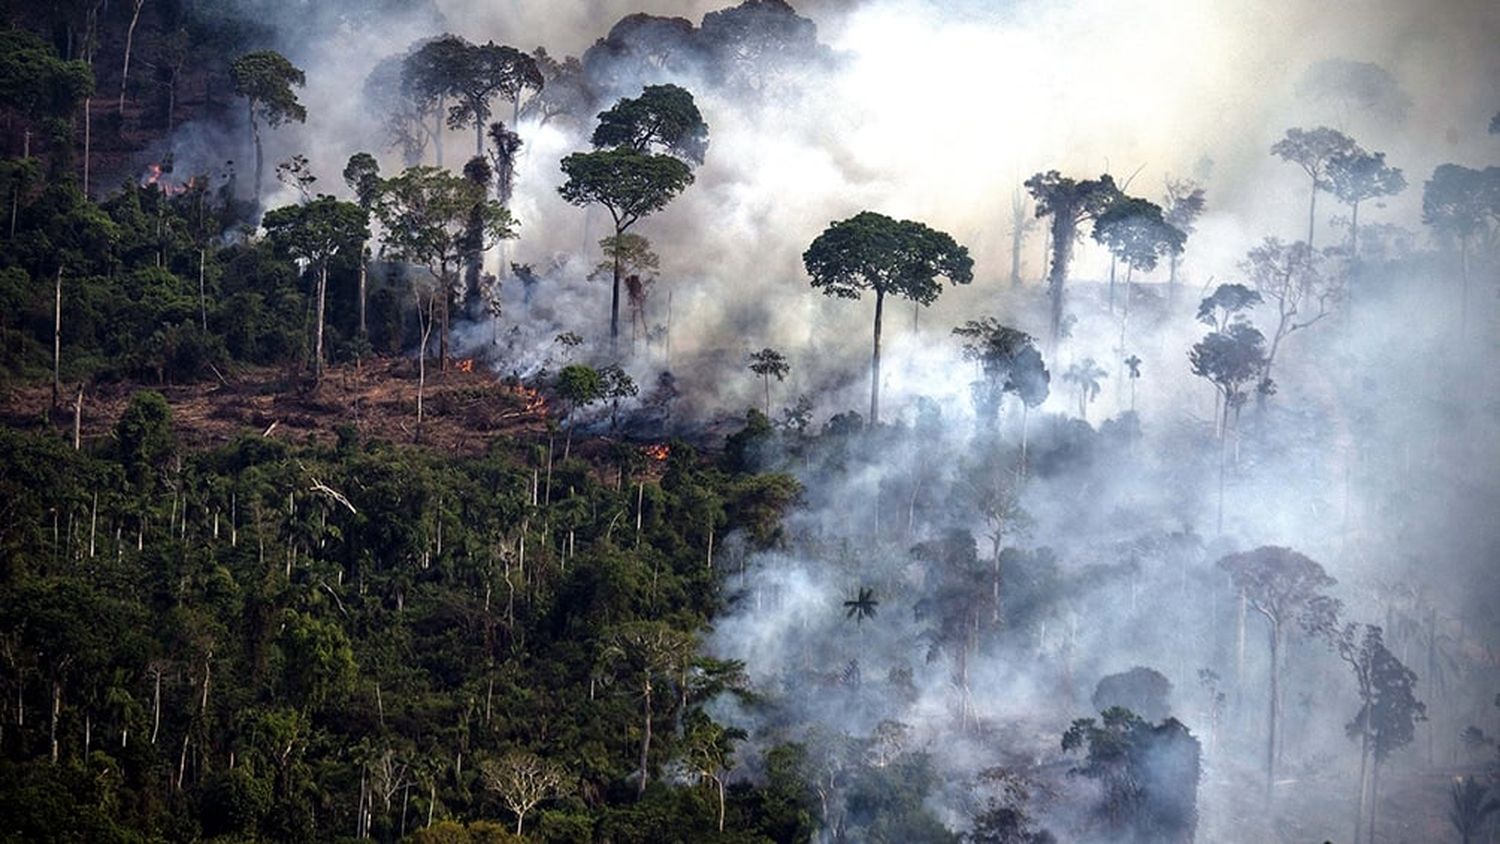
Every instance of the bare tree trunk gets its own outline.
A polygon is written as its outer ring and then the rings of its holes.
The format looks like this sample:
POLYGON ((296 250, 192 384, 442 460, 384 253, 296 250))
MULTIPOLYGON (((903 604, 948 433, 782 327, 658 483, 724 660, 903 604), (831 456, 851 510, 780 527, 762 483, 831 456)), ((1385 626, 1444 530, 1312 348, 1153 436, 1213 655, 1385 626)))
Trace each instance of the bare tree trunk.
POLYGON ((1355 834, 1351 841, 1358 843, 1363 839, 1363 825, 1367 804, 1367 795, 1369 784, 1368 765, 1370 753, 1370 743, 1367 728, 1362 731, 1360 753, 1361 751, 1355 834))
POLYGON ((643 710, 644 720, 639 762, 638 798, 643 797, 647 785, 649 748, 652 735, 652 712, 651 708, 652 690, 652 684, 648 673, 645 679, 643 690, 643 710))
POLYGON ((200 321, 202 330, 207 334, 206 307, 205 269, 206 255, 206 248, 200 246, 199 253, 198 283, 200 299, 200 321))
POLYGON ((133 37, 144 2, 144 0, 133 0, 133 14, 127 30, 122 71, 121 85, 119 97, 118 108, 122 115, 125 102, 127 84, 133 45, 133 37))
POLYGON ((1318 188, 1317 178, 1314 176, 1310 198, 1308 224, 1308 235, 1307 242, 1310 251, 1314 244, 1315 218, 1316 199, 1318 188))
POLYGON ((878 424, 879 416, 880 370, 881 335, 884 293, 877 288, 874 322, 872 360, 871 365, 871 394, 869 427, 873 428, 878 424))
POLYGON ((320 268, 317 290, 317 297, 314 360, 314 374, 315 384, 320 384, 323 376, 324 364, 323 342, 324 336, 325 307, 327 283, 327 263, 325 260, 320 268))
POLYGON ((61 317, 62 268, 60 263, 56 275, 55 290, 54 325, 53 372, 52 401, 54 408, 59 401, 60 391, 60 341, 61 317))
POLYGON ((249 115, 255 159, 254 205, 257 210, 259 209, 262 190, 264 155, 258 122, 255 115, 256 100, 248 100, 249 115))
POLYGON ((1276 753, 1279 742, 1280 720, 1280 654, 1282 633, 1280 624, 1273 621, 1271 627, 1270 650, 1270 692, 1268 722, 1268 736, 1266 766, 1266 805, 1271 806, 1273 796, 1276 753))
MULTIPOLYGON (((81 450, 81 410, 83 402, 84 388, 80 386, 74 403, 73 426, 73 446, 75 451, 81 450)), ((91 537, 91 551, 90 555, 92 558, 92 534, 91 537)), ((95 492, 95 504, 97 504, 97 492, 95 492)))
MULTIPOLYGON (((83 105, 84 135, 84 144, 82 168, 83 168, 82 188, 85 198, 89 196, 91 172, 91 105, 92 97, 85 97, 83 105)), ((14 213, 13 211, 12 226, 12 238, 14 235, 14 213)))

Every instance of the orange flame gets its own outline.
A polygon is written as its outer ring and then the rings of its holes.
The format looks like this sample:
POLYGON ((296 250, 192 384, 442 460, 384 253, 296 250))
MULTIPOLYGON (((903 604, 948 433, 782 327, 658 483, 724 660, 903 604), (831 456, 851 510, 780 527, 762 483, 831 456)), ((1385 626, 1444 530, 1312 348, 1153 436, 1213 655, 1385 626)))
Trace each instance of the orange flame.
POLYGON ((462 359, 456 362, 456 367, 459 372, 470 373, 474 370, 474 359, 462 359))
POLYGON ((670 447, 665 444, 657 443, 641 447, 641 452, 649 458, 659 462, 666 461, 670 455, 670 447))

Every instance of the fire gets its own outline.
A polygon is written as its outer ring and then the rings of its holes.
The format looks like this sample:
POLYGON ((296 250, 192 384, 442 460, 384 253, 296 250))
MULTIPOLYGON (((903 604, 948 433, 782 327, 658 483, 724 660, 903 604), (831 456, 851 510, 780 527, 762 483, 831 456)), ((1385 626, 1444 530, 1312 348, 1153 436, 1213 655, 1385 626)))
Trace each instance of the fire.
POLYGON ((178 195, 186 192, 194 186, 195 182, 194 178, 189 178, 185 183, 177 184, 163 180, 163 176, 170 171, 161 164, 153 162, 148 165, 146 171, 139 180, 142 188, 155 186, 168 196, 178 195))
POLYGON ((670 454, 670 448, 667 444, 657 443, 641 447, 641 452, 649 458, 659 462, 667 460, 670 454))
POLYGON ((474 370, 474 359, 461 359, 456 362, 456 367, 459 372, 470 373, 474 370))

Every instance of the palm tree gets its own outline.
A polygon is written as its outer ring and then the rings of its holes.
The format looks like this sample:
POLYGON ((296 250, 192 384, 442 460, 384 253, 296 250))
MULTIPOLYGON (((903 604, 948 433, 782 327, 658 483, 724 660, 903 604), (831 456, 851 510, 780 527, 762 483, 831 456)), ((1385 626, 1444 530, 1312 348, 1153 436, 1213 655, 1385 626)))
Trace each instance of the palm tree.
POLYGON ((1086 358, 1082 361, 1071 365, 1063 376, 1064 380, 1076 384, 1079 389, 1079 405, 1080 417, 1087 422, 1087 405, 1097 398, 1101 388, 1100 381, 1109 374, 1104 370, 1091 358, 1086 358))
POLYGON ((873 589, 862 587, 858 590, 856 598, 845 601, 843 605, 846 609, 846 619, 853 618, 859 625, 865 618, 872 618, 876 617, 879 601, 873 598, 873 589))
POLYGON ((1450 820, 1464 844, 1469 844, 1482 830, 1489 815, 1500 810, 1500 801, 1488 795, 1488 790, 1473 778, 1460 778, 1455 780, 1451 790, 1452 805, 1449 815, 1450 820))

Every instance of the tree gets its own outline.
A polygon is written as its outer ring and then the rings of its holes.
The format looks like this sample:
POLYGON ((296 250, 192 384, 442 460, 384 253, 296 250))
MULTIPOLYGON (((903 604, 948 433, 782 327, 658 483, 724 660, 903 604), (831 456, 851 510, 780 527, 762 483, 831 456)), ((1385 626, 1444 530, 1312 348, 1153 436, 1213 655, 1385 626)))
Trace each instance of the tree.
POLYGON ((514 104, 514 112, 519 113, 521 95, 526 89, 542 90, 544 80, 533 58, 513 47, 497 45, 491 41, 483 45, 473 45, 456 36, 449 35, 442 37, 457 42, 437 49, 450 51, 453 63, 443 65, 449 74, 446 81, 446 92, 456 100, 449 108, 446 120, 449 127, 459 129, 472 125, 475 133, 476 155, 484 155, 484 131, 491 115, 490 101, 497 96, 514 104))
POLYGON ((433 140, 435 165, 443 166, 443 130, 450 112, 447 104, 455 89, 455 80, 461 79, 469 68, 469 42, 453 34, 446 34, 420 43, 402 59, 398 95, 406 106, 400 109, 402 116, 424 120, 423 131, 433 140), (429 116, 433 121, 432 129, 425 128, 425 120, 429 116))
POLYGON ((1488 789, 1474 777, 1457 777, 1451 787, 1451 804, 1449 819, 1464 844, 1469 844, 1482 834, 1487 818, 1500 810, 1500 801, 1489 795, 1488 789))
POLYGON ((633 349, 638 337, 644 337, 649 345, 651 341, 646 310, 647 302, 652 288, 657 280, 659 257, 653 250, 648 238, 633 232, 604 238, 598 242, 605 259, 589 275, 590 281, 600 278, 612 278, 617 262, 622 276, 632 325, 631 341, 633 349))
POLYGON ((246 98, 252 141, 255 152, 254 202, 259 205, 263 182, 263 167, 264 159, 260 126, 261 120, 273 129, 287 122, 306 122, 307 110, 298 100, 293 88, 305 86, 306 74, 278 52, 266 50, 244 54, 231 63, 231 77, 236 95, 246 98))
POLYGON ((1350 737, 1360 737, 1363 748, 1367 739, 1370 759, 1369 842, 1374 844, 1379 804, 1379 784, 1381 767, 1393 752, 1411 743, 1414 738, 1416 723, 1426 720, 1425 705, 1414 696, 1418 677, 1380 642, 1380 628, 1374 628, 1374 639, 1365 650, 1368 689, 1362 689, 1361 709, 1345 728, 1350 737))
POLYGON ((751 353, 748 358, 750 371, 763 378, 765 393, 765 412, 769 418, 770 412, 769 384, 771 377, 775 377, 778 382, 782 382, 790 370, 790 366, 783 354, 774 349, 768 347, 756 352, 751 353))
POLYGON ((582 410, 606 396, 606 385, 599 371, 583 364, 572 364, 563 368, 559 373, 556 388, 558 393, 567 403, 567 424, 564 457, 565 461, 570 452, 572 434, 576 424, 576 415, 582 410))
POLYGON ((745 739, 747 733, 737 728, 726 728, 700 712, 695 712, 684 737, 682 763, 700 782, 712 784, 715 788, 718 806, 718 831, 723 834, 725 825, 725 782, 728 771, 732 767, 735 742, 745 739))
POLYGON ((1231 283, 1218 285, 1212 294, 1200 301, 1196 316, 1197 320, 1219 332, 1225 332, 1231 323, 1246 320, 1245 312, 1264 301, 1260 294, 1242 284, 1231 283))
POLYGON ((979 366, 982 377, 971 385, 973 401, 981 423, 993 427, 997 421, 1004 394, 1011 393, 1022 399, 1023 407, 1034 406, 1044 401, 1049 389, 1050 375, 1032 338, 1028 333, 1000 324, 993 316, 971 321, 953 329, 953 334, 964 339, 961 355, 979 366))
POLYGON ((1219 468, 1217 529, 1222 532, 1224 505, 1225 457, 1230 411, 1235 411, 1236 418, 1247 397, 1247 386, 1259 378, 1262 391, 1270 388, 1270 382, 1264 379, 1266 360, 1264 337, 1260 331, 1241 318, 1227 323, 1221 330, 1212 331, 1190 349, 1189 358, 1192 373, 1210 382, 1216 390, 1216 434, 1219 440, 1219 468))
POLYGON ((1098 781, 1102 789, 1103 803, 1095 810, 1111 840, 1137 842, 1172 842, 1188 844, 1194 840, 1197 824, 1197 786, 1200 776, 1201 746, 1181 722, 1171 718, 1155 726, 1125 708, 1115 707, 1104 710, 1098 718, 1076 719, 1062 737, 1061 746, 1065 752, 1084 751, 1084 760, 1070 772, 1098 781))
POLYGON ((816 238, 802 256, 813 287, 830 296, 857 300, 866 289, 875 293, 874 336, 871 364, 871 385, 870 426, 879 424, 880 346, 884 300, 887 295, 903 297, 923 306, 933 303, 942 291, 937 277, 946 277, 953 285, 971 283, 973 262, 966 248, 958 245, 950 235, 909 220, 898 221, 876 212, 865 211, 845 220, 833 222, 816 238))
POLYGON ((1461 274, 1460 335, 1466 334, 1470 249, 1475 240, 1490 237, 1493 226, 1500 222, 1500 167, 1488 167, 1481 171, 1454 164, 1442 164, 1435 169, 1431 178, 1424 184, 1423 203, 1423 222, 1442 235, 1457 239, 1461 274))
POLYGON ((636 684, 642 696, 642 724, 638 771, 637 797, 644 796, 649 776, 649 760, 653 719, 653 698, 657 681, 662 680, 669 682, 678 677, 691 658, 695 647, 694 638, 660 621, 634 621, 620 625, 606 637, 600 659, 606 669, 636 684))
POLYGON ((859 625, 867 618, 873 619, 877 614, 877 609, 880 602, 874 598, 873 590, 866 587, 859 587, 855 598, 843 602, 846 612, 846 618, 854 618, 859 625))
POLYGON ((321 382, 324 365, 323 343, 325 319, 325 305, 329 263, 337 254, 353 252, 362 256, 365 242, 369 238, 368 212, 359 205, 337 200, 330 196, 321 196, 310 203, 275 209, 267 213, 262 222, 271 240, 298 260, 310 264, 317 272, 316 314, 314 354, 314 381, 321 382))
POLYGON ((1263 546, 1250 551, 1227 555, 1218 561, 1217 566, 1227 573, 1244 601, 1267 621, 1270 654, 1267 746, 1265 787, 1267 804, 1272 798, 1276 763, 1280 745, 1282 649, 1293 626, 1309 634, 1330 635, 1338 606, 1334 599, 1325 594, 1325 590, 1337 583, 1317 562, 1287 547, 1263 546))
POLYGON ((1425 707, 1414 699, 1416 677, 1385 647, 1380 627, 1350 623, 1337 632, 1334 642, 1336 652, 1354 673, 1361 706, 1355 717, 1346 727, 1349 736, 1358 740, 1360 747, 1360 771, 1354 842, 1362 841, 1367 805, 1370 813, 1370 839, 1374 838, 1374 801, 1371 795, 1371 773, 1393 750, 1410 743, 1413 737, 1415 720, 1424 720, 1425 707))
POLYGON ((1079 392, 1078 405, 1081 420, 1087 421, 1087 405, 1096 399, 1101 389, 1101 380, 1109 374, 1091 358, 1086 358, 1081 361, 1073 364, 1064 372, 1063 380, 1075 384, 1079 392))
MULTIPOLYGON (((1205 191, 1192 179, 1175 179, 1168 177, 1166 181, 1163 203, 1163 217, 1166 222, 1189 238, 1196 228, 1196 222, 1206 208, 1205 191)), ((1179 266, 1182 250, 1168 252, 1168 293, 1169 301, 1175 300, 1179 266)))
POLYGON ((520 110, 520 117, 536 119, 539 125, 544 126, 552 120, 584 117, 596 97, 577 57, 567 56, 560 62, 548 54, 545 48, 539 47, 531 54, 544 81, 542 89, 527 100, 520 110))
POLYGON ((1276 310, 1276 320, 1263 367, 1261 396, 1269 394, 1273 366, 1283 341, 1292 334, 1315 325, 1330 315, 1344 293, 1343 279, 1335 274, 1327 272, 1320 258, 1306 243, 1299 242, 1288 244, 1275 237, 1268 237, 1257 247, 1250 250, 1240 267, 1263 300, 1272 304, 1276 310))
POLYGON ((1104 711, 1114 707, 1127 709, 1152 722, 1166 719, 1171 713, 1169 704, 1172 688, 1171 682, 1157 670, 1141 666, 1136 666, 1127 671, 1104 676, 1097 683, 1090 701, 1096 711, 1104 711))
POLYGON ((496 201, 487 198, 487 187, 435 167, 413 167, 384 182, 375 211, 383 226, 385 243, 393 258, 425 266, 438 285, 440 306, 439 345, 440 368, 445 370, 448 356, 449 313, 461 279, 458 272, 466 258, 476 250, 482 253, 494 243, 515 236, 514 222, 508 211, 496 201))
POLYGON ((488 132, 492 145, 490 157, 496 185, 496 196, 502 205, 509 209, 513 194, 515 163, 523 143, 517 133, 507 128, 503 122, 490 123, 488 132))
POLYGON ((1317 193, 1321 190, 1329 190, 1333 187, 1329 177, 1331 163, 1338 157, 1356 152, 1358 148, 1354 141, 1346 135, 1336 130, 1321 126, 1310 130, 1292 127, 1286 131, 1285 136, 1271 147, 1270 152, 1287 162, 1295 164, 1305 172, 1311 181, 1307 243, 1310 249, 1314 241, 1317 193))
POLYGON ((621 98, 613 107, 599 115, 599 123, 590 140, 596 149, 627 149, 642 153, 656 151, 672 155, 695 164, 703 163, 708 143, 708 128, 690 92, 676 85, 667 84, 646 86, 639 98, 621 98))
MULTIPOLYGON (((640 219, 662 209, 693 182, 693 175, 686 164, 672 156, 648 154, 625 148, 618 148, 585 153, 574 153, 564 158, 560 164, 568 180, 558 189, 565 200, 580 207, 596 204, 602 205, 611 216, 617 241, 640 219)), ((619 310, 622 275, 621 253, 616 249, 613 259, 613 283, 611 304, 610 333, 612 346, 617 343, 619 332, 619 310)))
POLYGON ((1048 293, 1051 304, 1051 338, 1054 344, 1061 337, 1064 311, 1064 290, 1079 225, 1087 220, 1096 219, 1120 195, 1112 176, 1105 174, 1094 180, 1077 180, 1062 176, 1056 169, 1035 174, 1023 183, 1036 201, 1036 217, 1051 217, 1050 230, 1052 257, 1048 281, 1048 293))
MULTIPOLYGON (((1128 311, 1130 292, 1129 287, 1133 271, 1147 272, 1154 269, 1160 257, 1180 253, 1186 240, 1184 233, 1165 221, 1161 207, 1145 199, 1120 195, 1097 216, 1092 233, 1093 239, 1108 249, 1113 256, 1127 265, 1126 290, 1126 307, 1128 311)), ((1114 277, 1112 264, 1109 292, 1109 304, 1113 307, 1114 277)))
POLYGON ((1359 260, 1359 212, 1362 203, 1396 195, 1405 189, 1406 181, 1400 169, 1386 165, 1384 152, 1371 153, 1357 147, 1336 154, 1328 165, 1329 190, 1351 210, 1349 254, 1352 269, 1350 275, 1357 275, 1359 260))
POLYGON ((563 767, 529 752, 516 750, 508 753, 496 760, 482 762, 480 768, 485 787, 499 795, 516 817, 515 836, 522 836, 525 815, 540 802, 563 794, 567 787, 567 773, 563 767))
MULTIPOLYGON (((346 184, 354 192, 358 206, 366 212, 367 216, 375 212, 383 185, 378 162, 370 154, 361 152, 351 155, 342 174, 346 184)), ((367 303, 368 260, 370 255, 369 246, 362 246, 359 264, 358 293, 358 328, 361 352, 368 348, 367 303)))

